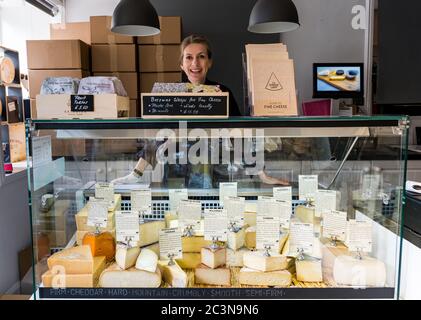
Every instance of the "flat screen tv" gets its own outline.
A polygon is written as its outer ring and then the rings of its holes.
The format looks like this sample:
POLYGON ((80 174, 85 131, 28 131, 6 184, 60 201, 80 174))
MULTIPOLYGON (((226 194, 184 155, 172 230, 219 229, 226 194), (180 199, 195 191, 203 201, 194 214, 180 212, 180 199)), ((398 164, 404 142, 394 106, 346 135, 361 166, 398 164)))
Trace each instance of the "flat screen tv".
POLYGON ((350 98, 362 101, 364 98, 364 63, 315 63, 313 66, 313 98, 322 98, 343 99, 350 98))

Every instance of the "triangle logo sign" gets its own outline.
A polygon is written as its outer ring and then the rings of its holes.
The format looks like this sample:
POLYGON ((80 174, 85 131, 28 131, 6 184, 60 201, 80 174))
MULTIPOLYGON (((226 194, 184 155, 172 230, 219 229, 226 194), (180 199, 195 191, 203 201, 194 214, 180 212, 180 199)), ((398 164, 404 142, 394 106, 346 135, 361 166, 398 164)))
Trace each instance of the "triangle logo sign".
POLYGON ((274 72, 272 72, 272 73, 265 88, 270 91, 279 91, 283 89, 283 87, 280 82, 276 76, 274 72))

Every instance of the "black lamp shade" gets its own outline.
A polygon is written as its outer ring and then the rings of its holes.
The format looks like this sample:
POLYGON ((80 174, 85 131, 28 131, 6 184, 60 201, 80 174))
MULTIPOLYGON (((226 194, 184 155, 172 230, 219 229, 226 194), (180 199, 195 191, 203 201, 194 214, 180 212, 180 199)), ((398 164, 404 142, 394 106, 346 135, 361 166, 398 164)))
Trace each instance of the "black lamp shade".
POLYGON ((158 16, 156 11, 149 0, 121 0, 115 9, 113 15, 113 22, 111 31, 115 33, 131 36, 148 36, 155 35, 160 33, 160 28, 158 16))
POLYGON ((296 29, 300 26, 297 10, 292 0, 258 0, 253 9, 250 16, 248 31, 256 33, 278 33, 292 31, 296 29))

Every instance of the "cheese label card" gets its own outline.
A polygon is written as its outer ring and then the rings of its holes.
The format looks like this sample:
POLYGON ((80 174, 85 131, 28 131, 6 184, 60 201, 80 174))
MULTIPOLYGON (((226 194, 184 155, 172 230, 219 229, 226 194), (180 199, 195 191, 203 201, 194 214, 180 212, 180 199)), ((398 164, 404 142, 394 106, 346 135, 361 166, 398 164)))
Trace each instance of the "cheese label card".
POLYGON ((291 222, 290 227, 290 255, 294 255, 298 254, 301 249, 303 253, 311 255, 313 253, 314 239, 314 225, 310 223, 291 222))
POLYGON ((130 239, 131 242, 135 242, 139 241, 139 220, 137 211, 115 211, 116 235, 116 240, 126 243, 130 239))
POLYGON ((363 176, 362 190, 363 196, 364 197, 370 199, 377 196, 380 190, 381 184, 381 177, 379 174, 375 175, 372 175, 368 174, 363 176))
POLYGON ((227 242, 228 224, 228 217, 226 209, 206 209, 204 215, 204 236, 205 240, 211 241, 214 239, 218 241, 222 241, 227 242))
POLYGON ((292 203, 289 201, 276 200, 277 206, 280 213, 280 224, 281 228, 285 229, 289 229, 290 227, 290 222, 292 214, 292 203))
POLYGON ((292 187, 276 187, 278 188, 273 188, 273 197, 277 200, 287 201, 292 202, 292 187))
POLYGON ((318 176, 316 175, 299 175, 299 200, 306 200, 309 198, 314 199, 315 195, 318 190, 318 176))
POLYGON ((114 185, 111 183, 97 183, 95 186, 95 198, 99 199, 103 199, 109 202, 109 203, 113 203, 114 201, 114 185))
POLYGON ((344 212, 333 210, 327 211, 323 214, 323 237, 335 239, 341 241, 346 241, 347 221, 347 212, 344 212))
POLYGON ((334 190, 318 190, 315 195, 315 216, 317 217, 321 217, 323 212, 334 210, 337 210, 337 205, 338 207, 339 201, 340 193, 334 190))
POLYGON ((200 231, 201 217, 201 202, 196 200, 181 200, 179 204, 178 216, 179 218, 179 227, 183 230, 188 226, 192 226, 194 231, 200 231))
POLYGON ((347 238, 346 243, 348 247, 349 251, 359 251, 369 253, 372 251, 372 225, 370 221, 365 221, 349 220, 347 227, 347 238))
POLYGON ((171 228, 169 229, 161 229, 159 233, 159 240, 160 260, 170 260, 170 255, 173 255, 174 259, 183 259, 182 250, 182 233, 180 229, 176 228, 171 228))
POLYGON ((133 190, 131 193, 131 210, 133 211, 137 211, 141 213, 141 216, 148 215, 152 214, 152 192, 150 188, 145 189, 133 190))
POLYGON ((87 225, 93 227, 97 226, 102 228, 106 228, 107 227, 108 217, 108 210, 109 202, 103 199, 100 199, 90 198, 88 205, 88 216, 87 225))
POLYGON ((223 207, 224 205, 224 199, 231 196, 233 197, 237 197, 237 182, 232 182, 228 183, 220 183, 219 186, 219 198, 220 206, 223 207))
POLYGON ((280 222, 279 217, 271 216, 257 216, 256 221, 256 248, 259 250, 264 250, 268 247, 270 247, 270 251, 275 251, 273 252, 279 253, 280 229, 280 222))
POLYGON ((179 206, 179 204, 181 200, 188 200, 188 189, 170 189, 169 192, 169 202, 170 210, 176 211, 177 213, 179 206))
POLYGON ((280 217, 280 209, 279 205, 275 199, 271 197, 261 196, 258 197, 257 208, 257 216, 267 216, 280 217))
POLYGON ((52 162, 52 151, 51 136, 44 136, 40 137, 34 137, 32 140, 32 162, 33 168, 35 168, 49 163, 52 162))
POLYGON ((236 227, 244 227, 245 198, 241 197, 233 197, 229 196, 231 197, 226 197, 224 203, 224 208, 226 209, 229 221, 229 223, 234 223, 236 227))

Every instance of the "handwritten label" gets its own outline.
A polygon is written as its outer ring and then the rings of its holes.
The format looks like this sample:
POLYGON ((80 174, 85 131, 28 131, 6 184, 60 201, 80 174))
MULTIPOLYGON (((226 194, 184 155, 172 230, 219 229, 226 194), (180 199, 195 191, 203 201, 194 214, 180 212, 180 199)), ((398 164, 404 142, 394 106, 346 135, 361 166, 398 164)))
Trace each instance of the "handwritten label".
POLYGON ((94 110, 94 96, 92 95, 71 95, 71 104, 70 106, 71 112, 93 112, 94 110))
POLYGON ((133 211, 116 211, 115 215, 116 231, 116 240, 127 243, 128 240, 133 241, 139 241, 139 222, 138 213, 133 211))
POLYGON ((87 224, 88 226, 105 228, 107 227, 108 219, 108 206, 109 204, 107 200, 101 199, 90 198, 88 205, 88 217, 87 224))
POLYGON ((280 229, 280 222, 279 217, 271 216, 257 216, 256 221, 256 248, 259 250, 265 250, 266 247, 270 247, 270 251, 274 252, 279 253, 280 229))
POLYGON ((347 213, 339 211, 332 210, 324 213, 323 216, 323 237, 328 238, 333 238, 340 241, 346 241, 347 221, 347 213))
POLYGON ((347 238, 346 243, 350 251, 359 251, 368 253, 372 251, 372 224, 368 221, 364 221, 350 220, 348 223, 347 234, 347 238))
POLYGON ((168 96, 146 95, 142 95, 142 116, 219 116, 228 116, 228 94, 224 95, 212 96, 201 95, 183 96, 168 96))
POLYGON ((182 234, 180 229, 174 228, 170 228, 168 229, 161 229, 159 233, 159 242, 160 256, 160 260, 169 260, 170 255, 174 255, 174 259, 183 259, 182 250, 182 239, 181 241, 182 234))
POLYGON ((215 240, 227 242, 228 222, 228 215, 226 209, 206 209, 204 216, 204 236, 205 240, 212 241, 215 237, 215 240))

